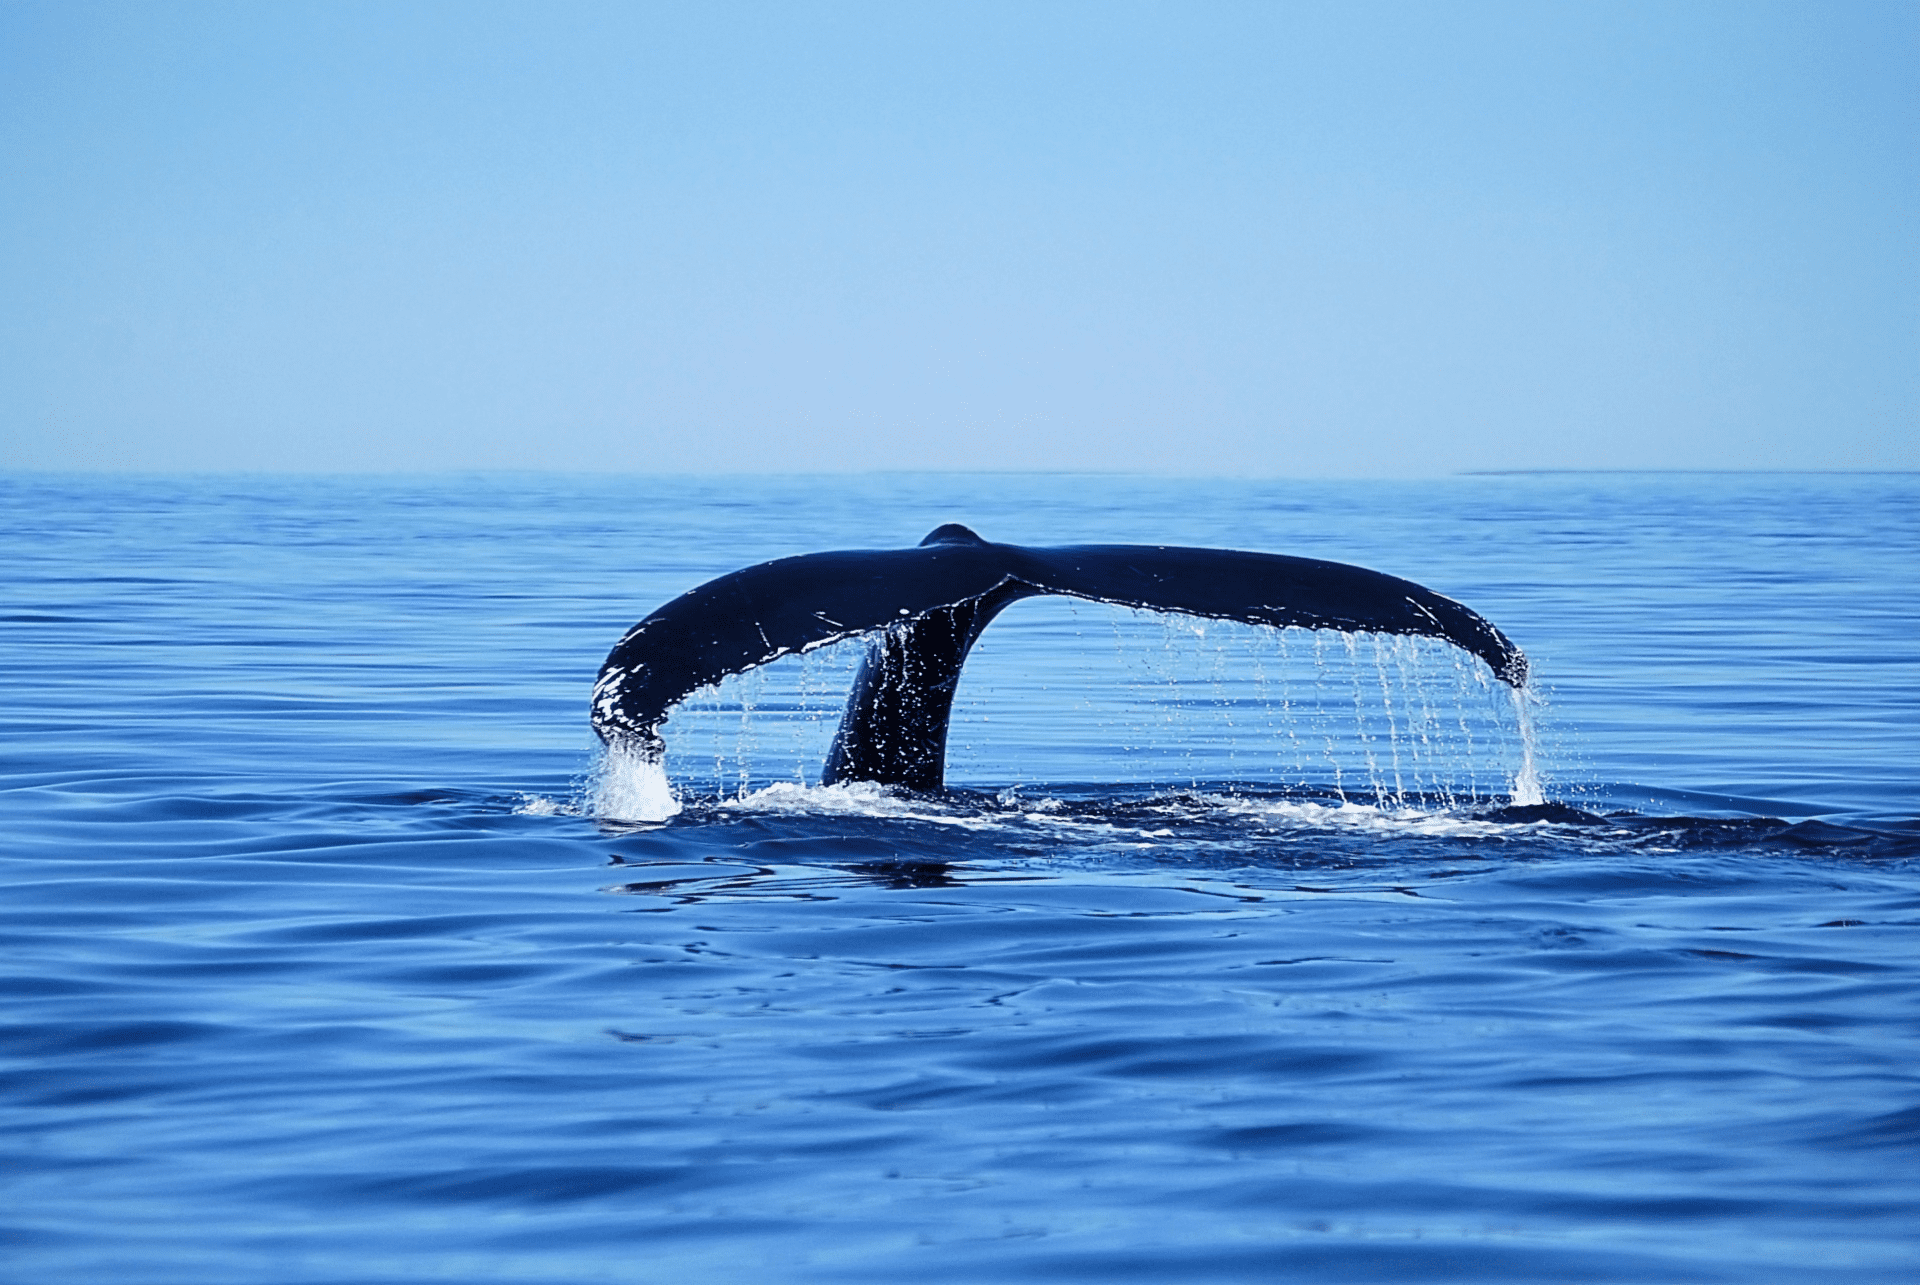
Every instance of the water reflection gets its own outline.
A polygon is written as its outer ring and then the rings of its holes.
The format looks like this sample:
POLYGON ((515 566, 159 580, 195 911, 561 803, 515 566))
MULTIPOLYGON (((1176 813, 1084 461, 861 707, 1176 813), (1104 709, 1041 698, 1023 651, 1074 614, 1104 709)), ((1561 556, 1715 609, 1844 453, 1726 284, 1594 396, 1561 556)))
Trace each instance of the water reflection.
POLYGON ((903 858, 817 865, 745 866, 722 861, 634 862, 615 855, 609 862, 623 871, 643 871, 647 877, 607 886, 603 890, 612 894, 663 897, 680 904, 747 898, 768 898, 788 900, 832 900, 837 892, 852 886, 867 886, 896 891, 956 888, 985 883, 1034 882, 1042 876, 1009 874, 999 870, 970 870, 956 862, 903 858))
POLYGON ((960 867, 946 861, 881 861, 841 867, 846 871, 886 888, 898 890, 961 887, 966 881, 954 876, 960 867))

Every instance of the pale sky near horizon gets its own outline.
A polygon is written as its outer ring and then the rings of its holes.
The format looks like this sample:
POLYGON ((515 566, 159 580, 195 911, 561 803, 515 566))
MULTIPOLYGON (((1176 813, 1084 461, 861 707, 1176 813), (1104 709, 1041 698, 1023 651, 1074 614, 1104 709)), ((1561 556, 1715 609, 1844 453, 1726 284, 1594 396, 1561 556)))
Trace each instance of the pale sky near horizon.
POLYGON ((1498 468, 1920 468, 1920 3, 1136 4, 0 3, 0 468, 327 470, 530 468, 658 472, 1028 468, 1289 476, 1422 476, 1498 468))

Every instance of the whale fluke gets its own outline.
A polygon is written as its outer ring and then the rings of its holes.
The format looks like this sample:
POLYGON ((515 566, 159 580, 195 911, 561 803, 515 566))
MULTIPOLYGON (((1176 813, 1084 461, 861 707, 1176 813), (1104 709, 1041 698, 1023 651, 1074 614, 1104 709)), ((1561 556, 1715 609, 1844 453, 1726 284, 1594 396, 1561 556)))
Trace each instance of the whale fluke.
POLYGON ((1526 657, 1497 628, 1466 606, 1409 581, 1351 565, 1286 555, 1166 546, 1094 545, 1031 548, 988 542, 960 524, 945 524, 910 549, 826 552, 779 559, 725 575, 672 600, 636 624, 613 649, 599 673, 592 699, 592 726, 607 745, 656 758, 664 751, 658 728, 671 706, 700 688, 782 656, 858 635, 875 635, 823 768, 822 783, 860 780, 934 791, 943 786, 945 743, 953 696, 969 649, 998 612, 1020 598, 1047 594, 1268 626, 1428 636, 1446 640, 1485 661, 1500 680, 1518 689, 1527 681, 1526 657))

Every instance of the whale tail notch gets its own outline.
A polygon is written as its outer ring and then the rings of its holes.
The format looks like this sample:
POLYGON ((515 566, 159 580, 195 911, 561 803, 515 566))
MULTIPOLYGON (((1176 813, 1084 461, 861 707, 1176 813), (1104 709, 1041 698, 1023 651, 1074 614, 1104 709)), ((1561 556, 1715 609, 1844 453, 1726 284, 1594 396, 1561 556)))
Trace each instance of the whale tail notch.
POLYGON ((1527 659, 1496 627, 1464 605, 1411 582, 1347 564, 1263 553, 1161 546, 1100 545, 1029 548, 988 542, 963 525, 938 526, 916 548, 822 553, 775 560, 725 575, 671 601, 635 625, 610 652, 594 688, 592 725, 605 744, 653 759, 665 751, 658 729, 671 706, 705 685, 786 655, 864 634, 872 638, 823 768, 823 784, 862 780, 931 792, 943 787, 946 732, 961 670, 972 645, 1000 610, 1023 597, 1048 594, 1269 626, 1429 636, 1445 640, 1481 658, 1501 681, 1519 690, 1527 683, 1527 659))

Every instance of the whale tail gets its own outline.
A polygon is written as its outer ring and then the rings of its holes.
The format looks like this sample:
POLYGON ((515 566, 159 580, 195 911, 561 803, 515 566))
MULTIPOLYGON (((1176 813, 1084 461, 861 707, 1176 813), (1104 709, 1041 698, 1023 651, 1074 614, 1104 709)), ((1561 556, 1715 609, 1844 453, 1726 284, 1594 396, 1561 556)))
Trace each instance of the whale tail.
POLYGON ((592 708, 594 730, 608 745, 655 759, 665 751, 658 730, 671 706, 700 688, 772 660, 862 634, 874 639, 823 767, 823 783, 860 780, 924 790, 941 789, 952 701, 967 654, 992 619, 1011 602, 1034 595, 1060 595, 1139 608, 1270 626, 1428 636, 1446 640, 1485 661, 1500 680, 1518 689, 1527 679, 1526 657, 1497 628, 1469 608, 1412 582, 1346 564, 1272 554, 1163 546, 1097 545, 1031 548, 988 542, 960 524, 945 524, 912 549, 828 552, 775 560, 731 573, 676 598, 635 625, 611 651, 595 685, 592 708))

